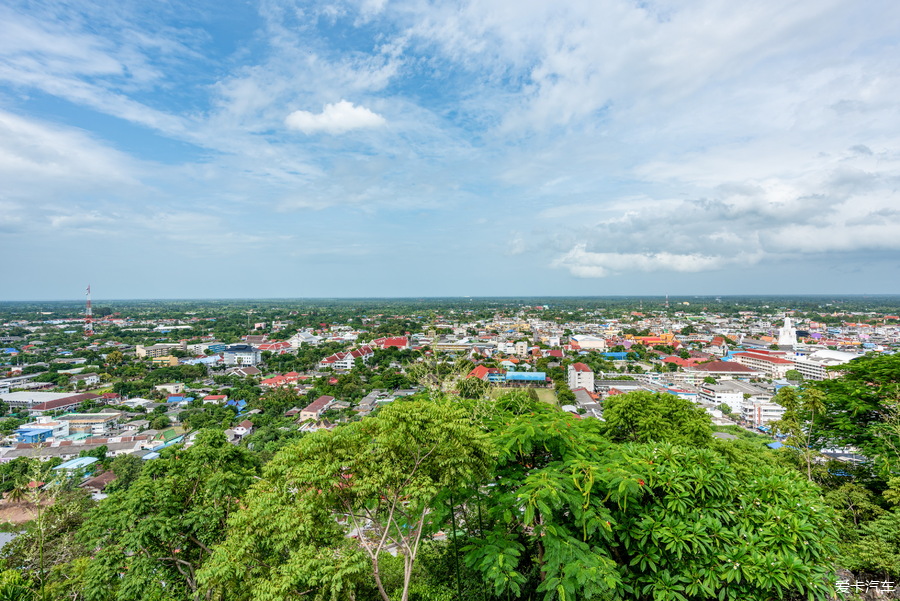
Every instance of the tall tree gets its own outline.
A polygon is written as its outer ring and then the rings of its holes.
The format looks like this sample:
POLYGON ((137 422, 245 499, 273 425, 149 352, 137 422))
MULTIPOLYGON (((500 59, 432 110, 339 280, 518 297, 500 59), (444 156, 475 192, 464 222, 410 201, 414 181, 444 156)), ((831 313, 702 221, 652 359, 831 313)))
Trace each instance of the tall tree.
POLYGON ((86 598, 90 600, 113 600, 187 599, 196 597, 198 587, 196 573, 211 552, 210 547, 223 538, 227 519, 238 507, 238 500, 256 475, 257 461, 250 451, 229 444, 221 432, 206 430, 200 432, 191 448, 171 447, 163 450, 161 457, 146 464, 135 482, 128 488, 115 493, 101 503, 82 528, 82 542, 96 553, 86 573, 86 598))
POLYGON ((856 359, 839 368, 844 373, 838 378, 815 383, 815 387, 824 393, 823 410, 817 422, 821 430, 823 444, 838 446, 844 445, 857 447, 885 480, 900 469, 900 354, 888 355, 869 355, 856 359))
POLYGON ((412 399, 395 401, 370 418, 329 431, 319 431, 284 449, 268 464, 264 479, 253 486, 247 499, 247 508, 232 519, 227 541, 217 548, 213 560, 200 576, 211 590, 233 590, 241 582, 240 599, 279 600, 310 592, 322 595, 346 594, 366 578, 374 579, 382 601, 391 601, 380 572, 381 558, 390 550, 403 557, 403 580, 398 598, 407 601, 414 567, 422 540, 431 526, 432 503, 442 491, 483 477, 490 459, 490 448, 484 434, 470 424, 465 412, 457 405, 445 400, 412 399))
POLYGON ((785 443, 791 451, 797 455, 805 468, 808 480, 813 480, 812 468, 819 455, 818 449, 822 445, 821 432, 817 420, 825 410, 824 400, 825 395, 820 389, 814 388, 799 389, 794 387, 785 387, 780 389, 773 400, 786 409, 780 419, 772 423, 773 432, 786 436, 785 443))

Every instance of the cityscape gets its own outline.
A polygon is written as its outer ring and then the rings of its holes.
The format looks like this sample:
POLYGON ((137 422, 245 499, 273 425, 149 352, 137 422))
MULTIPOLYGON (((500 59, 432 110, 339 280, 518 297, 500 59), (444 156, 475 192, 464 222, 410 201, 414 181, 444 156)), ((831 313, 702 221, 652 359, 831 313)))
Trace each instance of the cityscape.
MULTIPOLYGON (((289 592, 311 586, 321 593, 376 599, 428 589, 449 599, 542 594, 544 568, 578 596, 584 585, 564 575, 577 568, 605 573, 595 584, 610 598, 629 597, 635 586, 659 587, 652 569, 621 570, 621 553, 652 554, 668 570, 704 570, 705 586, 693 599, 724 589, 752 599, 804 590, 815 598, 893 594, 890 523, 900 418, 895 394, 900 378, 900 297, 685 297, 378 299, 201 301, 93 301, 88 288, 85 301, 1 304, 0 468, 5 496, 0 512, 8 531, 3 557, 29 567, 6 574, 13 587, 96 598, 127 598, 133 579, 179 589, 178 599, 214 593, 233 599, 234 578, 247 583, 247 598, 263 598, 273 578, 289 592), (595 512, 607 526, 595 534, 608 542, 579 558, 540 559, 553 550, 535 516, 586 529, 595 512), (294 561, 321 545, 348 555, 351 573, 323 565, 308 573, 277 575, 259 561, 294 561), (663 516, 672 527, 701 529, 697 537, 683 539, 693 559, 680 558, 650 526, 663 516), (739 544, 732 537, 784 537, 778 516, 790 517, 791 532, 776 552, 739 544), (583 515, 548 504, 567 493, 593 509, 583 515), (279 533, 290 538, 290 550, 271 551, 265 541, 279 533), (679 509, 670 504, 687 490, 706 491, 679 509), (736 561, 726 564, 699 551, 710 544, 736 561), (585 494, 590 461, 610 472, 590 476, 596 495, 585 494), (102 585, 70 580, 77 564, 102 585), (751 566, 765 560, 775 579, 771 585, 751 566), (308 532, 303 525, 307 511, 327 519, 308 532), (780 583, 799 561, 807 576, 780 583), (334 495, 303 495, 308 491, 336 486, 334 495), (257 565, 250 581, 238 565, 257 565), (174 544, 179 556, 156 558, 174 544), (752 568, 734 575, 739 558, 752 568), (37 562, 41 548, 52 569, 37 562), (197 573, 178 572, 182 561, 197 573), (273 484, 294 491, 286 498, 273 484), (108 560, 124 566, 105 571, 108 560)), ((557 533, 561 544, 575 545, 583 535, 557 533)))
POLYGON ((884 601, 900 597, 900 3, 889 0, 761 0, 745 4, 711 0, 454 0, 194 0, 186 2, 0 1, 0 304, 0 601, 884 601))

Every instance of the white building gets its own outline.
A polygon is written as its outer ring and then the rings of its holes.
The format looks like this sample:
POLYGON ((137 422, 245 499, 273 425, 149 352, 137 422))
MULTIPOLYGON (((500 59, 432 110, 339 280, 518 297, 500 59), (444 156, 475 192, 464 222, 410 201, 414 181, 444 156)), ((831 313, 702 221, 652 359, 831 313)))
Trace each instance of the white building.
POLYGON ((769 377, 773 379, 783 379, 788 370, 794 369, 794 362, 786 358, 765 353, 752 352, 736 353, 733 359, 743 365, 764 373, 769 377))
POLYGON ((300 331, 287 340, 293 349, 299 349, 304 344, 314 346, 318 346, 322 339, 308 331, 300 331))
POLYGON ((247 344, 238 344, 226 347, 224 353, 225 366, 256 366, 261 360, 261 352, 256 348, 247 344))
POLYGON ((783 407, 773 402, 748 402, 743 405, 742 410, 742 417, 756 427, 768 424, 781 418, 785 411, 783 407))
POLYGON ((804 357, 797 356, 793 360, 795 369, 801 373, 806 380, 819 380, 832 379, 840 375, 836 372, 828 372, 826 368, 837 365, 842 365, 860 356, 857 354, 833 350, 823 349, 804 357))
POLYGON ((606 343, 605 339, 596 336, 588 335, 575 335, 570 336, 570 340, 575 342, 583 349, 594 349, 602 351, 606 349, 606 343))
POLYGON ((586 364, 578 362, 568 366, 568 385, 571 390, 579 388, 584 388, 590 392, 594 392, 594 373, 586 364))

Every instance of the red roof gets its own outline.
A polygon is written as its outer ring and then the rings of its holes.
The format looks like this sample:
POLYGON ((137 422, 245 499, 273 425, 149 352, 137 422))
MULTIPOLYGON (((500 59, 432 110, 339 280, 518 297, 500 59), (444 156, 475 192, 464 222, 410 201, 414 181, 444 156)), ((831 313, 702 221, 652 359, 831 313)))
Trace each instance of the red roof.
POLYGON ((61 398, 53 401, 49 401, 33 405, 30 409, 34 411, 47 411, 57 409, 82 402, 82 401, 100 398, 98 395, 91 393, 84 393, 61 398))
POLYGON ((585 364, 580 362, 579 362, 572 364, 572 367, 575 371, 580 372, 592 372, 591 368, 585 364))
POLYGON ((715 372, 721 372, 744 373, 748 374, 757 373, 756 371, 742 364, 736 362, 716 361, 712 361, 712 362, 690 366, 695 370, 715 372))
POLYGON ((489 372, 487 367, 482 365, 478 365, 468 373, 467 377, 475 377, 484 380, 487 376, 489 372))
POLYGON ((327 406, 333 401, 334 401, 334 397, 326 395, 322 395, 302 410, 305 412, 313 412, 317 413, 322 410, 327 406))
POLYGON ((371 344, 378 346, 384 349, 391 347, 395 347, 405 349, 409 347, 409 342, 407 337, 388 337, 386 338, 381 338, 373 340, 371 344))
POLYGON ((733 356, 737 357, 741 356, 753 358, 775 364, 793 364, 792 361, 768 355, 751 352, 744 353, 738 353, 733 356))

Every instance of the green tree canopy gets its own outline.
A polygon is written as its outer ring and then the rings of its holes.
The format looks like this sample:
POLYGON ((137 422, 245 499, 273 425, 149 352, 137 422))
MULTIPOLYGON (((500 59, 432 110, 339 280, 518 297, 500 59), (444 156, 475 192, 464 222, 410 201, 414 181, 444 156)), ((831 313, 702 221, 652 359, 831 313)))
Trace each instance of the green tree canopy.
POLYGON ((708 414, 700 407, 691 401, 669 394, 638 391, 625 394, 612 396, 605 400, 603 411, 604 424, 602 430, 614 442, 667 442, 694 447, 704 447, 709 445, 712 433, 711 420, 708 414))
POLYGON ((82 528, 81 541, 96 552, 86 572, 86 599, 118 601, 192 598, 197 588, 196 571, 211 552, 210 547, 223 538, 227 518, 238 509, 238 500, 256 475, 257 463, 252 454, 245 449, 229 444, 221 432, 206 430, 200 432, 191 448, 171 447, 163 450, 160 458, 148 462, 135 482, 125 490, 118 491, 102 502, 82 528))
POLYGON ((483 477, 490 460, 490 447, 484 434, 471 424, 462 408, 446 400, 413 399, 395 401, 370 418, 329 431, 319 431, 280 451, 267 466, 264 478, 250 489, 246 509, 231 519, 227 541, 216 549, 213 559, 201 574, 201 581, 212 590, 229 590, 234 599, 274 600, 291 598, 307 591, 335 596, 374 578, 382 600, 390 601, 380 574, 381 557, 389 544, 403 559, 404 582, 398 597, 405 601, 422 537, 431 527, 432 503, 443 491, 483 477))
POLYGON ((495 416, 493 436, 501 455, 490 485, 476 488, 464 502, 470 507, 468 527, 477 533, 469 539, 465 563, 482 574, 496 596, 514 595, 521 600, 539 594, 547 601, 574 599, 702 600, 708 599, 761 600, 800 597, 825 600, 833 593, 830 571, 835 549, 835 534, 831 511, 819 498, 816 487, 792 471, 759 461, 752 469, 733 470, 724 454, 708 449, 693 449, 667 444, 612 444, 605 439, 599 422, 539 410, 534 413, 495 416))

